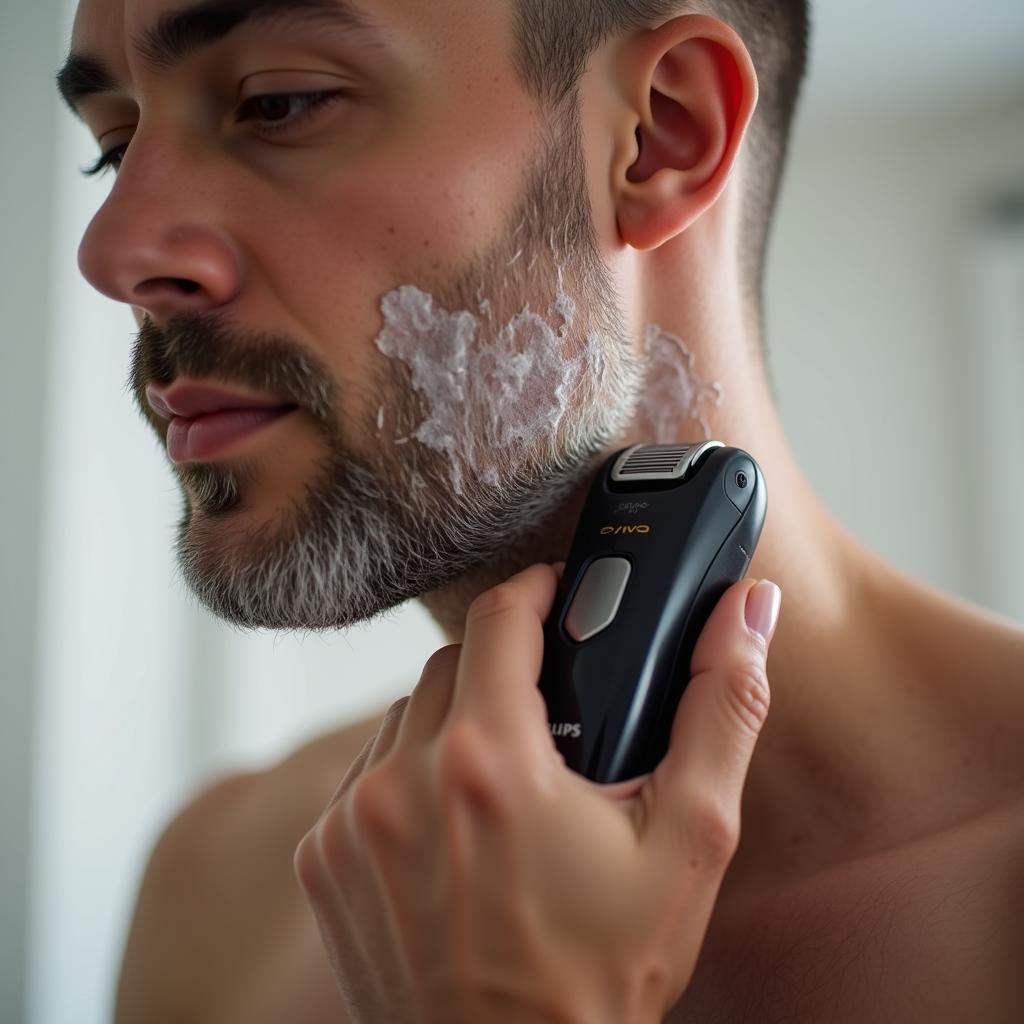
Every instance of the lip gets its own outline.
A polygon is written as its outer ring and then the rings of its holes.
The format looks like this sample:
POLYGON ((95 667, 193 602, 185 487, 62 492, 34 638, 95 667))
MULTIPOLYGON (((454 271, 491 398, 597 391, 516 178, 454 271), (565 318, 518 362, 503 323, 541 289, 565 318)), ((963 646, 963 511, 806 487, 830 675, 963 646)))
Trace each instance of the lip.
POLYGON ((286 417, 298 408, 293 405, 268 408, 255 408, 251 407, 224 409, 194 417, 175 416, 171 420, 166 433, 166 447, 169 458, 176 464, 192 461, 209 461, 219 456, 237 454, 237 446, 279 419, 286 417))
POLYGON ((298 408, 294 403, 285 403, 275 397, 247 394, 205 382, 177 380, 168 385, 149 383, 145 389, 147 400, 157 416, 169 422, 165 434, 167 454, 173 462, 206 461, 229 452, 241 442, 270 424, 298 408))
POLYGON ((293 408, 295 403, 286 403, 275 397, 249 395, 204 383, 184 383, 179 381, 166 386, 153 383, 148 384, 145 389, 148 402, 155 413, 163 419, 170 420, 177 416, 189 419, 223 411, 239 409, 259 410, 293 408))

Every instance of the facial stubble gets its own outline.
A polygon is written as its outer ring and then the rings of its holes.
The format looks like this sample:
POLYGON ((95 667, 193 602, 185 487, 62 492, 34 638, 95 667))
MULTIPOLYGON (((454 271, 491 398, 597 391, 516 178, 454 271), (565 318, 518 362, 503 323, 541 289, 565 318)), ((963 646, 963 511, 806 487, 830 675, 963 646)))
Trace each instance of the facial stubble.
MULTIPOLYGON (((336 380, 327 363, 287 337, 249 332, 218 313, 192 313, 173 318, 162 331, 146 319, 134 348, 129 385, 147 419, 156 422, 143 397, 146 382, 184 376, 233 382, 296 404, 324 436, 324 451, 301 494, 269 517, 240 516, 247 491, 260 476, 260 455, 218 463, 185 463, 175 467, 185 500, 175 542, 178 568, 187 587, 213 614, 240 627, 311 631, 334 629, 373 618, 413 597, 455 591, 460 580, 501 579, 545 556, 543 538, 551 536, 571 496, 630 423, 643 385, 644 367, 623 324, 621 306, 594 239, 578 120, 574 111, 553 123, 527 176, 522 200, 507 219, 499 241, 446 280, 423 282, 437 306, 450 311, 488 309, 475 340, 480 346, 528 304, 536 311, 548 310, 559 284, 575 298, 575 322, 561 325, 565 359, 580 358, 587 338, 599 343, 604 371, 582 374, 557 429, 497 451, 486 473, 471 470, 460 475, 461 494, 451 488, 451 455, 413 438, 426 413, 423 397, 414 390, 407 364, 381 356, 374 361, 369 393, 336 380), (394 433, 411 439, 401 445, 379 434, 377 412, 383 405, 394 433)), ((455 444, 472 445, 473 423, 455 444)))

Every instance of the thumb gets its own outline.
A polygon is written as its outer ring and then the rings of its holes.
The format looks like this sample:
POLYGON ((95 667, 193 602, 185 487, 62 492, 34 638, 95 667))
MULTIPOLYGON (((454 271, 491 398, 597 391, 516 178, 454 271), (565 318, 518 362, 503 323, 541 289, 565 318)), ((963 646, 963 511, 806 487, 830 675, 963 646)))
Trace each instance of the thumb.
POLYGON ((668 751, 651 776, 650 827, 678 839, 697 832, 701 841, 710 834, 738 841, 740 797, 757 737, 768 711, 770 695, 766 669, 767 648, 774 633, 781 602, 781 591, 774 583, 746 578, 730 587, 716 605, 697 641, 691 663, 691 678, 675 714, 668 751))

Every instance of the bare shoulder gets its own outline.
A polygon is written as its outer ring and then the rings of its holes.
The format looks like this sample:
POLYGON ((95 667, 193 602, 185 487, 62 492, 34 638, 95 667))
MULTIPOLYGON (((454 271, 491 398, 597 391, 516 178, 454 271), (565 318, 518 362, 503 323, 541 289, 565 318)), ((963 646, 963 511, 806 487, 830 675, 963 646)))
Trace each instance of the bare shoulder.
POLYGON ((305 744, 266 770, 233 774, 210 782, 171 820, 157 840, 145 870, 123 958, 117 994, 115 1020, 119 1024, 197 1019, 196 1006, 213 1006, 227 979, 236 974, 250 974, 261 959, 275 956, 266 939, 275 933, 274 922, 285 928, 299 910, 301 896, 291 868, 295 847, 326 806, 352 761, 377 730, 383 713, 337 728, 305 744))

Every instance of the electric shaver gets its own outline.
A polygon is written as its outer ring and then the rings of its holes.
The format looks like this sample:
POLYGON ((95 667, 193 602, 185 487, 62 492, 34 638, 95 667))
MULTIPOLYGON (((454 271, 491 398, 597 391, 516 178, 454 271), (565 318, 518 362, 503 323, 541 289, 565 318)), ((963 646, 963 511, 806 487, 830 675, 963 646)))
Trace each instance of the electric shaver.
POLYGON ((546 702, 551 733, 568 767, 598 783, 617 782, 652 771, 665 754, 677 705, 688 683, 693 649, 708 618, 725 591, 745 575, 762 530, 766 509, 766 487, 760 468, 749 453, 714 440, 688 445, 642 444, 619 451, 605 462, 592 485, 583 507, 551 612, 544 625, 544 655, 539 687, 546 702))

